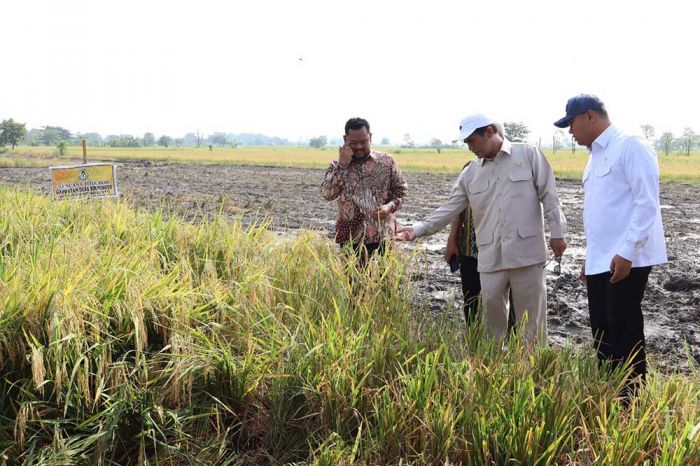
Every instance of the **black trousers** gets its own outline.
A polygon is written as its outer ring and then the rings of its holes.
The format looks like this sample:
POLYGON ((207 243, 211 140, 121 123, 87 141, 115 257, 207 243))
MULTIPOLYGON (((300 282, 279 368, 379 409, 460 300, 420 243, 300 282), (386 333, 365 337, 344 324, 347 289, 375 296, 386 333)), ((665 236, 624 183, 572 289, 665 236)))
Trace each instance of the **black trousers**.
MULTIPOLYGON (((464 299, 463 310, 465 316, 465 320, 468 325, 475 321, 477 317, 479 308, 479 298, 481 291, 480 277, 478 270, 478 259, 470 256, 460 255, 459 260, 460 265, 461 285, 464 299)), ((509 330, 513 331, 515 327, 515 318, 513 301, 511 291, 510 296, 510 308, 508 320, 508 326, 509 330)))
POLYGON ((364 267, 371 256, 375 253, 382 255, 384 255, 387 249, 387 243, 384 241, 376 243, 365 244, 363 243, 353 244, 353 249, 355 253, 359 259, 359 266, 364 267))
POLYGON ((651 267, 632 268, 629 276, 616 284, 610 284, 611 272, 586 276, 587 282, 590 321, 598 358, 602 362, 609 361, 613 369, 621 364, 629 362, 632 368, 631 380, 639 376, 644 381, 647 372, 645 348, 644 325, 641 305, 651 267))

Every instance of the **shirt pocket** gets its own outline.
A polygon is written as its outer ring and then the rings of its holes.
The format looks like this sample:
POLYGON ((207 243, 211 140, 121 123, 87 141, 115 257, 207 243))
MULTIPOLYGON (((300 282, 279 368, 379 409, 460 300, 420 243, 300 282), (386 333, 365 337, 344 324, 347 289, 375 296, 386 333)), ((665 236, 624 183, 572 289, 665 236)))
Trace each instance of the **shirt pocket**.
POLYGON ((494 238, 494 232, 489 230, 476 231, 476 242, 479 247, 485 246, 492 243, 494 238))
POLYGON ((523 226, 518 226, 517 228, 519 237, 524 239, 536 236, 540 232, 540 228, 538 226, 530 225, 523 226))
POLYGON ((526 181, 532 179, 532 172, 528 169, 517 169, 511 171, 508 176, 511 181, 516 182, 526 181))
POLYGON ((470 195, 477 195, 486 192, 489 186, 489 179, 484 179, 482 180, 475 180, 470 183, 468 189, 470 195))
POLYGON ((513 170, 508 173, 508 179, 510 180, 509 189, 511 195, 520 197, 532 191, 532 172, 528 169, 520 169, 513 170))
POLYGON ((490 195, 488 195, 490 183, 488 179, 483 179, 481 180, 475 180, 470 183, 468 187, 468 199, 473 211, 478 212, 484 211, 488 207, 490 195))
POLYGON ((595 175, 598 177, 603 177, 607 176, 611 173, 612 165, 612 164, 606 162, 598 165, 595 170, 595 175))

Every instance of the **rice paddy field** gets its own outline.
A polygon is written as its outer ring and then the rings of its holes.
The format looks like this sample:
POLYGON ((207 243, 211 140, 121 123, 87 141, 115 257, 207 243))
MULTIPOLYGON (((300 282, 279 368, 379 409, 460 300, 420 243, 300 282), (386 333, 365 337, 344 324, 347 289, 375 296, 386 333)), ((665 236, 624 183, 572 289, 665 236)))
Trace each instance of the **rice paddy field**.
MULTIPOLYGON (((249 147, 225 148, 214 147, 211 151, 207 148, 120 148, 98 147, 88 149, 89 159, 114 161, 145 160, 156 162, 238 164, 313 168, 326 168, 329 159, 337 155, 337 148, 329 147, 324 150, 292 146, 247 146, 249 147)), ((439 155, 435 149, 403 149, 391 147, 377 149, 387 151, 396 157, 402 169, 407 172, 458 173, 468 157, 472 156, 463 148, 444 148, 439 155)), ((82 148, 69 146, 64 157, 58 157, 57 148, 20 146, 12 150, 6 149, 4 153, 0 152, 0 167, 34 167, 55 165, 82 159, 82 148)), ((660 155, 659 162, 662 182, 690 183, 700 183, 700 153, 696 152, 688 156, 678 154, 660 155)), ((587 151, 580 147, 572 154, 571 149, 561 149, 554 153, 549 149, 545 149, 545 153, 553 168, 558 179, 581 179, 587 160, 587 151)))
MULTIPOLYGON (((671 183, 661 188, 672 262, 655 273, 649 288, 648 340, 653 365, 648 384, 629 406, 618 399, 624 373, 609 374, 595 362, 585 331, 584 303, 576 277, 581 245, 579 182, 562 182, 560 192, 571 227, 571 254, 560 277, 549 276, 551 345, 546 348, 526 349, 515 335, 502 346, 484 337, 481 326, 464 327, 444 297, 458 286, 441 265, 440 237, 423 248, 396 248, 359 270, 352 256, 342 255, 327 237, 335 206, 317 201, 320 178, 334 151, 302 149, 270 156, 269 147, 243 161, 231 159, 246 148, 230 149, 216 161, 217 150, 148 152, 106 149, 90 159, 118 160, 122 201, 54 201, 48 196, 47 165, 71 163, 80 153, 58 158, 49 149, 23 148, 0 155, 0 241, 0 465, 256 465, 261 464, 388 465, 700 465, 700 340, 699 291, 667 292, 663 283, 684 273, 699 273, 698 187, 671 183), (287 159, 309 164, 292 169, 259 165, 285 165, 287 159)), ((401 216, 408 223, 422 217, 443 199, 465 158, 464 151, 398 153, 397 158, 408 174, 412 196, 401 216)), ((558 173, 577 173, 580 153, 568 169, 563 153, 550 158, 558 173)), ((692 155, 683 180, 694 183, 700 172, 692 155)))

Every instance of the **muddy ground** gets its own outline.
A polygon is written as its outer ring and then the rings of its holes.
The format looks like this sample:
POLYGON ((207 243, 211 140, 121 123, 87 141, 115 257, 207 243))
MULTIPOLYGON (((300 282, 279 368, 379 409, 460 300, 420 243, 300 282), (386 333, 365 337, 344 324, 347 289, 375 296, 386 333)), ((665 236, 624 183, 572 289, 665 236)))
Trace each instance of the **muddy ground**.
MULTIPOLYGON (((226 165, 196 165, 131 162, 118 164, 117 175, 120 193, 138 207, 167 209, 194 218, 221 210, 230 216, 241 214, 246 221, 272 217, 272 229, 280 231, 312 229, 332 237, 336 204, 320 199, 318 186, 324 174, 322 170, 226 165)), ((671 184, 661 187, 662 210, 670 262, 653 269, 646 291, 644 307, 648 353, 653 364, 663 371, 688 370, 688 357, 700 361, 700 186, 671 184)), ((580 182, 559 181, 559 191, 569 226, 568 249, 563 259, 561 276, 547 272, 549 341, 555 344, 585 344, 591 342, 585 289, 577 279, 584 254, 582 223, 582 188, 580 182)), ((463 319, 459 302, 459 275, 450 273, 442 258, 446 235, 444 231, 420 242, 425 251, 427 273, 417 277, 418 300, 434 313, 447 313, 458 322, 463 319)), ((410 224, 425 217, 445 199, 456 176, 411 173, 406 175, 409 183, 409 194, 398 218, 401 223, 410 224)), ((43 193, 50 193, 50 175, 48 169, 20 168, 0 168, 0 184, 28 186, 43 193)))

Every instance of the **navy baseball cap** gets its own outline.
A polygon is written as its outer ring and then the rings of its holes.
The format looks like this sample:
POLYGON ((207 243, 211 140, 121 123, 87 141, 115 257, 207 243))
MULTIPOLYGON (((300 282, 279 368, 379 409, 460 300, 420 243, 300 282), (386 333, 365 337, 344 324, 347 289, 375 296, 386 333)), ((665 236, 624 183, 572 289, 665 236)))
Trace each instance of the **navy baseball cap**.
POLYGON ((565 128, 569 126, 571 121, 575 116, 586 112, 589 110, 605 110, 605 104, 597 97, 590 94, 581 94, 569 99, 566 105, 566 115, 554 123, 555 126, 561 128, 565 128))

